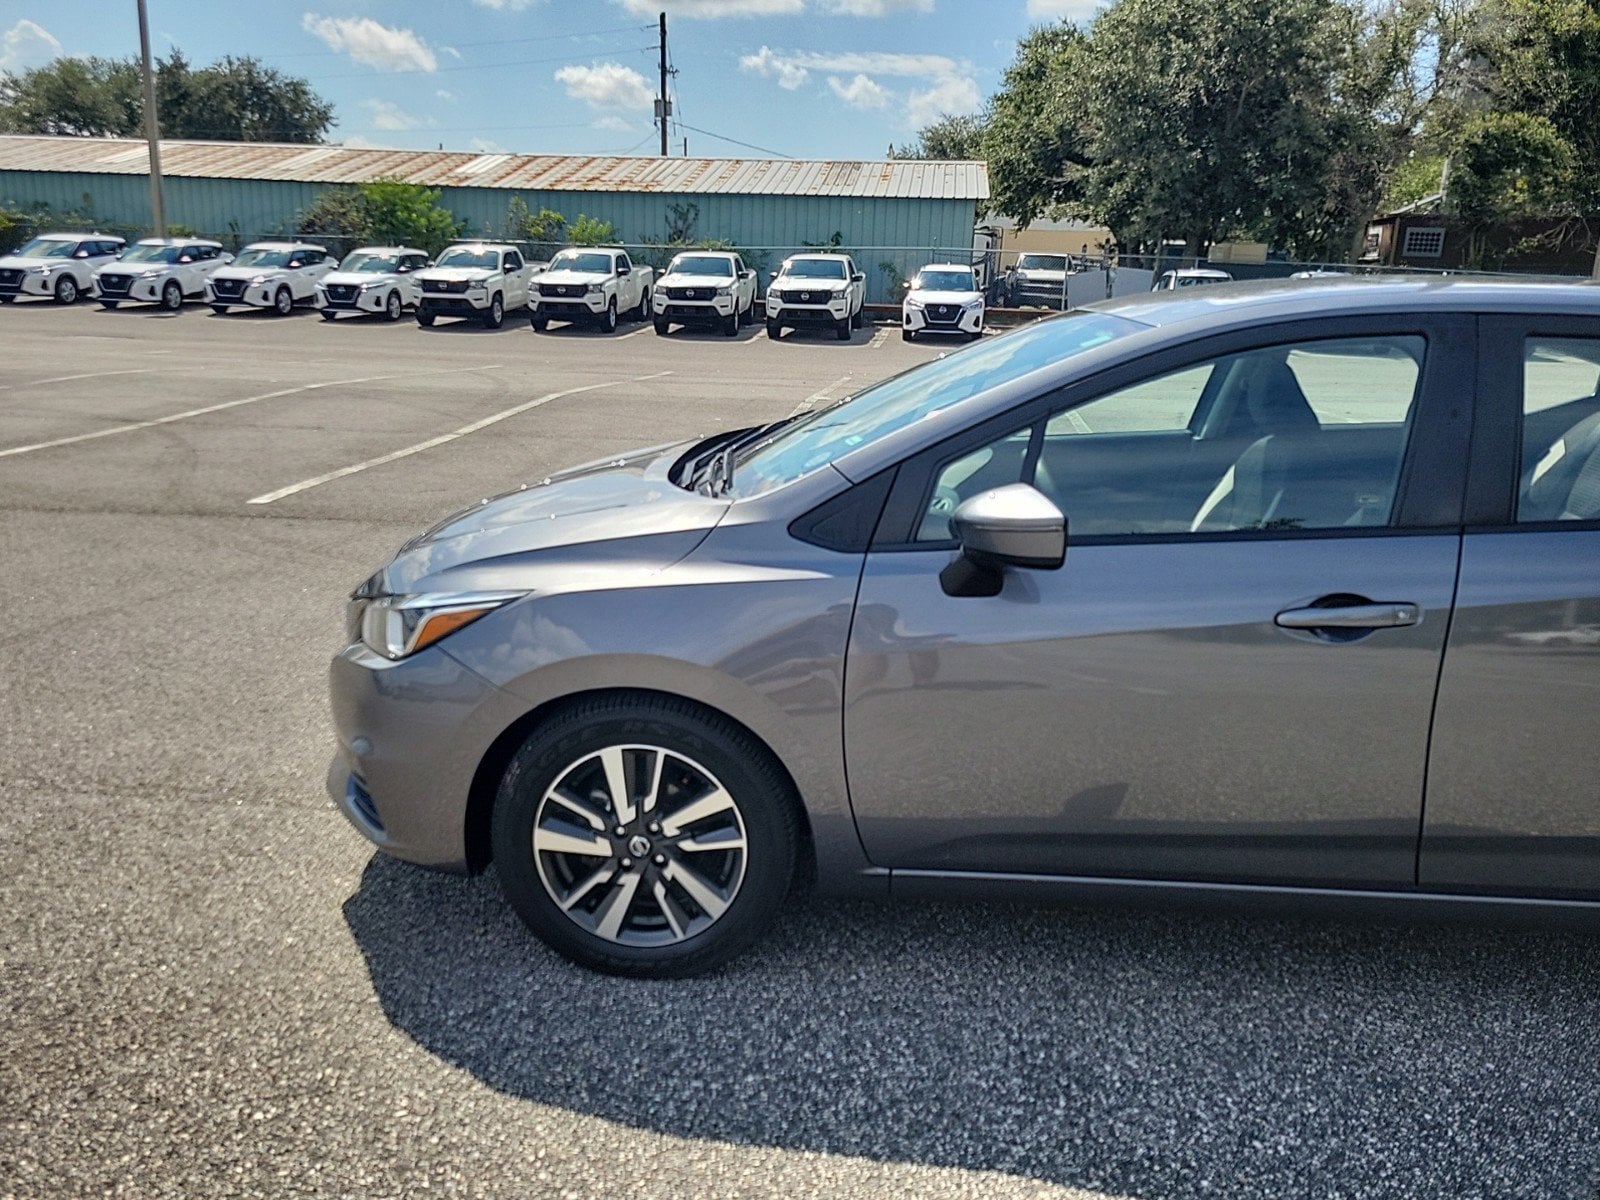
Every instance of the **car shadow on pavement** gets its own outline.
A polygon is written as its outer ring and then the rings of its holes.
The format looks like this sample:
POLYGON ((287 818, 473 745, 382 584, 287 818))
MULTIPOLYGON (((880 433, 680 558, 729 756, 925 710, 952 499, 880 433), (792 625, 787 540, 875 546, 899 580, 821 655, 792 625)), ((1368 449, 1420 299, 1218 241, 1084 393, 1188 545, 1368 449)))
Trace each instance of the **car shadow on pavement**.
POLYGON ((1600 974, 1600 939, 1586 932, 1542 933, 1472 926, 1357 925, 1183 913, 798 900, 756 948, 716 977, 653 983, 605 977, 567 964, 527 934, 502 901, 494 879, 442 876, 375 855, 343 909, 388 1020, 432 1053, 512 1096, 676 1136, 1011 1174, 1125 1196, 1200 1197, 1525 1195, 1593 1197, 1600 1172, 1600 1025, 1594 989, 1600 974))

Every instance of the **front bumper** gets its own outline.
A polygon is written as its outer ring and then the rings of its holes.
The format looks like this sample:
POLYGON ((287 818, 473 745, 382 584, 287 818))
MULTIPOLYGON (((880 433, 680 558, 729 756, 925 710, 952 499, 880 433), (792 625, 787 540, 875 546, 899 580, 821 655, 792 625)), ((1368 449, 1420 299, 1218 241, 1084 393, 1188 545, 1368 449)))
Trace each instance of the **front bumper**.
POLYGON ((735 310, 735 297, 718 297, 708 301, 694 301, 676 300, 660 297, 658 292, 653 311, 655 319, 687 325, 722 325, 735 310))
POLYGON ((206 299, 209 304, 227 306, 247 306, 265 308, 273 306, 277 289, 284 284, 268 283, 260 285, 247 285, 238 295, 218 293, 212 285, 207 285, 206 299))
POLYGON ((317 306, 321 309, 336 311, 371 313, 381 313, 385 311, 389 288, 381 287, 360 290, 353 297, 346 299, 336 299, 320 286, 316 294, 317 306))
POLYGON ((569 319, 598 318, 606 312, 608 297, 603 294, 591 294, 576 298, 550 298, 535 296, 530 305, 531 315, 537 318, 569 319))
MULTIPOLYGON (((35 274, 24 274, 14 280, 9 277, 0 279, 0 296, 16 297, 21 296, 53 297, 56 282, 59 276, 53 272, 48 278, 35 274)), ((80 291, 89 292, 91 288, 80 288, 80 291)))
POLYGON ((100 299, 124 302, 145 302, 152 303, 160 301, 160 290, 167 281, 164 276, 150 279, 139 278, 132 280, 125 291, 114 285, 106 286, 102 280, 96 280, 96 294, 100 299))
POLYGON ((334 657, 330 670, 330 699, 338 746, 328 770, 327 787, 333 803, 363 836, 392 856, 432 867, 466 870, 465 826, 468 797, 476 768, 495 739, 526 707, 434 646, 408 659, 392 662, 353 644, 334 657))
POLYGON ((907 332, 919 332, 961 334, 980 334, 983 327, 983 309, 979 307, 970 309, 953 306, 930 306, 919 308, 908 306, 903 306, 902 325, 907 332))
POLYGON ((435 315, 474 316, 483 314, 490 306, 491 296, 487 295, 477 298, 466 295, 442 295, 430 294, 422 297, 417 306, 418 312, 435 315))
POLYGON ((768 322, 790 326, 821 326, 832 325, 849 317, 849 300, 842 298, 825 306, 812 306, 768 301, 766 311, 768 322))

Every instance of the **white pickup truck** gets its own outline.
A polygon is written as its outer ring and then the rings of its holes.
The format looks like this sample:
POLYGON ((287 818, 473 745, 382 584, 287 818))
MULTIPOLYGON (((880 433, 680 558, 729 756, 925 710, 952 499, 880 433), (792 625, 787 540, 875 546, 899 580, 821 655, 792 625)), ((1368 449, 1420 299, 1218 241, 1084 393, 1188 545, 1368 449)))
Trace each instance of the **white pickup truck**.
POLYGON ((766 329, 769 338, 778 339, 785 327, 833 329, 838 340, 850 340, 852 329, 862 328, 865 277, 849 255, 834 253, 810 253, 790 256, 772 276, 766 295, 766 329))
POLYGON ((674 257, 656 284, 653 307, 655 334, 666 336, 672 324, 715 328, 727 336, 737 336, 739 325, 755 321, 755 272, 745 266, 737 253, 707 250, 681 253, 674 257))
POLYGON ((530 287, 535 270, 520 248, 509 243, 455 243, 442 252, 433 267, 415 272, 414 277, 420 292, 415 314, 418 325, 431 327, 439 315, 477 317, 486 328, 500 328, 506 312, 528 306, 530 287))
POLYGON ((641 321, 649 319, 654 275, 650 267, 632 264, 626 251, 612 247, 568 248, 557 253, 539 277, 529 304, 532 329, 543 332, 551 320, 590 323, 606 333, 614 331, 620 317, 641 321))

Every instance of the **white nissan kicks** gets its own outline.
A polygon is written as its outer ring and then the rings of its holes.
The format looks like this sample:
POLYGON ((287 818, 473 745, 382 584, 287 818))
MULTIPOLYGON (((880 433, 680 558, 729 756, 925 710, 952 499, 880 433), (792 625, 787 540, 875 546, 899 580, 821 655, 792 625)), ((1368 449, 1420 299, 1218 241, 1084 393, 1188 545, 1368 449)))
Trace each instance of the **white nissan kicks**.
POLYGON ((919 333, 956 334, 974 340, 982 335, 985 307, 984 296, 978 286, 973 267, 961 264, 930 264, 922 268, 908 283, 902 311, 902 340, 913 341, 919 333))
POLYGON ((333 321, 343 312, 380 314, 390 321, 399 321, 406 307, 416 305, 421 293, 414 273, 432 265, 427 252, 407 247, 363 247, 349 253, 334 271, 323 277, 316 285, 317 305, 324 320, 333 321))
POLYGON ((188 298, 205 298, 207 279, 214 271, 234 261, 218 242, 198 239, 152 238, 140 241, 126 251, 120 259, 98 269, 94 274, 100 305, 112 310, 125 302, 157 303, 169 311, 177 312, 188 298))
POLYGON ((122 238, 109 235, 72 233, 51 233, 37 236, 0 260, 0 303, 10 303, 20 297, 53 298, 57 303, 72 304, 92 291, 94 270, 120 256, 126 244, 122 238))
POLYGON ((279 315, 289 315, 297 303, 310 303, 316 299, 316 283, 338 265, 321 246, 292 241, 262 241, 246 246, 231 264, 214 272, 207 281, 207 300, 216 312, 223 313, 236 306, 267 308, 279 315))

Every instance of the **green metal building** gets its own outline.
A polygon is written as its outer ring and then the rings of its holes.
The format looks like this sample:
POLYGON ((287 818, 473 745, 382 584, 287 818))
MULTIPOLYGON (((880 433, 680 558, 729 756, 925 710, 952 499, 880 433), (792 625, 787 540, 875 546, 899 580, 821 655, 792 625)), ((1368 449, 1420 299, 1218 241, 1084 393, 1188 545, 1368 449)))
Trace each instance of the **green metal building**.
MULTIPOLYGON (((390 177, 441 189, 441 201, 476 233, 503 234, 508 202, 517 195, 534 211, 551 208, 571 221, 581 214, 611 224, 624 244, 666 241, 669 225, 692 215, 692 239, 724 239, 739 247, 769 250, 773 256, 834 240, 865 257, 911 263, 941 250, 964 252, 972 246, 974 224, 989 195, 986 163, 963 161, 820 161, 531 155, 386 150, 317 145, 168 141, 161 143, 166 219, 204 235, 247 239, 294 231, 298 214, 327 189, 390 177)), ((147 228, 150 218, 147 148, 140 140, 0 135, 0 205, 111 227, 147 228)), ((873 292, 885 292, 885 280, 873 278, 873 292)))

